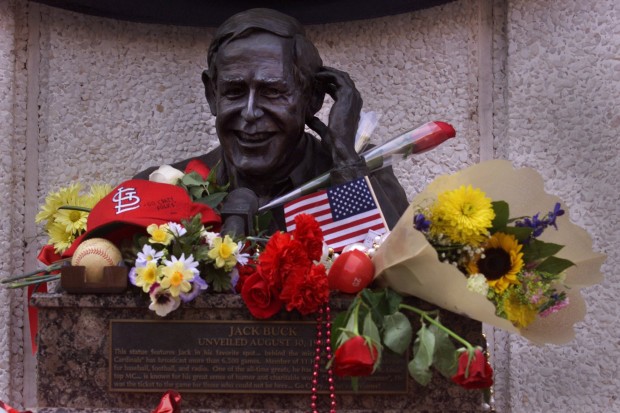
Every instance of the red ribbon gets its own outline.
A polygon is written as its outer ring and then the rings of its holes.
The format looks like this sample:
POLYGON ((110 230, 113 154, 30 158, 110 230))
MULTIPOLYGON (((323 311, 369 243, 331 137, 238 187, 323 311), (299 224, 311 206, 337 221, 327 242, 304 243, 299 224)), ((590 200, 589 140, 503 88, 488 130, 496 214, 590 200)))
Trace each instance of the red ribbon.
POLYGON ((150 413, 181 413, 180 405, 181 399, 181 395, 177 392, 173 390, 168 390, 163 396, 159 404, 156 409, 150 413))
MULTIPOLYGON (((32 353, 35 354, 38 348, 37 344, 38 320, 38 309, 30 304, 31 297, 37 286, 28 286, 27 290, 28 312, 29 326, 31 343, 32 353)), ((53 245, 45 245, 38 254, 37 259, 45 265, 48 266, 61 259, 62 257, 55 252, 53 245)), ((39 284, 38 292, 47 292, 47 283, 39 284)))

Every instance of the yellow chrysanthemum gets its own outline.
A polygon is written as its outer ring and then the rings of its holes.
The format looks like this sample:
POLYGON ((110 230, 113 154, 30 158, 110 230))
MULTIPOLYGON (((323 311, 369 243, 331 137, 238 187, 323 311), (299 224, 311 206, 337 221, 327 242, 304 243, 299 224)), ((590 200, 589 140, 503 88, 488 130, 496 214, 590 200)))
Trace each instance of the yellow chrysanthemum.
POLYGON ((46 197, 45 203, 41 207, 39 212, 35 217, 35 222, 38 223, 43 221, 47 221, 47 226, 51 226, 53 223, 53 219, 57 213, 59 207, 69 205, 77 205, 80 197, 79 193, 83 187, 78 183, 60 189, 59 191, 51 193, 46 197))
POLYGON ((482 273, 485 277, 489 285, 496 293, 501 294, 512 284, 516 285, 521 284, 516 277, 524 266, 523 259, 522 247, 513 235, 498 232, 488 239, 487 243, 484 246, 484 253, 475 257, 467 266, 467 271, 471 274, 482 273))
POLYGON ((479 189, 475 189, 470 186, 462 186, 457 189, 445 192, 439 195, 437 201, 431 206, 430 211, 432 224, 430 229, 431 235, 437 237, 441 235, 446 236, 454 243, 477 245, 485 240, 495 215, 489 198, 479 189))
POLYGON ((89 194, 84 197, 84 202, 85 206, 92 209, 97 203, 112 191, 112 186, 108 184, 93 184, 90 188, 89 194))
POLYGON ((58 223, 52 223, 47 230, 49 237, 48 245, 49 244, 53 245, 56 253, 61 254, 68 249, 75 239, 75 235, 71 232, 66 232, 66 226, 62 224, 58 223))
POLYGON ((81 234, 86 228, 87 220, 89 213, 81 211, 64 209, 58 211, 55 216, 55 222, 61 225, 65 225, 65 231, 77 235, 81 234))
POLYGON ((516 294, 509 294, 503 302, 503 308, 507 318, 512 324, 518 328, 522 328, 526 327, 534 321, 538 311, 529 304, 521 302, 516 294))
POLYGON ((213 248, 208 253, 209 258, 214 259, 216 268, 224 268, 228 271, 232 269, 237 263, 237 258, 235 254, 237 250, 238 246, 230 237, 228 234, 224 238, 218 237, 213 240, 213 248))
POLYGON ((144 292, 149 292, 151 287, 158 279, 161 270, 155 262, 148 262, 145 266, 136 268, 136 274, 135 285, 142 288, 144 292))
POLYGON ((152 236, 147 240, 151 243, 156 243, 166 245, 170 243, 173 238, 172 234, 169 230, 168 224, 158 225, 156 224, 152 224, 147 227, 147 233, 152 236))

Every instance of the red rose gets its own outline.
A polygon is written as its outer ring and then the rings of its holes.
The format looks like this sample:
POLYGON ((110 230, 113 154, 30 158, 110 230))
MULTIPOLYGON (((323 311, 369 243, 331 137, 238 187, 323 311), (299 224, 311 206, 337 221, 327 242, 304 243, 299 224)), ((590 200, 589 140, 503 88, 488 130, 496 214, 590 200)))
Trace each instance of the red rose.
POLYGON ((184 172, 187 174, 194 172, 198 173, 205 181, 210 173, 209 167, 205 163, 198 159, 192 159, 186 166, 184 172))
POLYGON ((333 369, 334 373, 340 377, 347 376, 357 377, 362 376, 367 376, 373 373, 375 363, 378 358, 378 351, 374 344, 368 344, 363 336, 355 336, 344 342, 336 351, 334 356, 333 369))
POLYGON ((286 305, 287 311, 297 310, 303 315, 311 314, 317 312, 324 304, 328 302, 330 293, 325 268, 323 265, 312 265, 309 271, 303 271, 295 272, 285 279, 284 285, 279 297, 286 305))
POLYGON ((313 216, 306 214, 298 214, 295 218, 295 223, 294 238, 300 242, 304 247, 310 260, 319 261, 323 252, 323 233, 315 218, 313 216))
POLYGON ((243 284, 241 292, 242 297, 252 315, 257 318, 266 319, 276 314, 282 308, 282 303, 278 297, 278 293, 266 281, 258 271, 247 278, 243 284))
POLYGON ((451 378, 453 382, 467 389, 485 389, 491 387, 493 383, 493 371, 485 356, 479 348, 476 348, 470 364, 469 357, 469 352, 466 351, 460 354, 457 373, 451 378), (469 368, 466 375, 467 365, 469 364, 469 368))
POLYGON ((237 267, 238 271, 239 277, 235 286, 235 291, 240 294, 243 286, 243 285, 248 278, 257 271, 256 264, 254 260, 250 259, 246 265, 241 266, 241 265, 237 267))

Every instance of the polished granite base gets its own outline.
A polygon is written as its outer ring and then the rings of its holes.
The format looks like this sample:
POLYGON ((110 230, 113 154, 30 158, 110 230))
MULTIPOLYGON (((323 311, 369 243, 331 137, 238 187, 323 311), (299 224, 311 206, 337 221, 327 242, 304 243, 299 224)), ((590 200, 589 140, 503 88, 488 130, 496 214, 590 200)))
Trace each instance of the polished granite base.
MULTIPOLYGON (((110 319, 135 320, 162 320, 149 309, 146 295, 131 291, 122 294, 106 295, 75 295, 63 293, 35 294, 31 302, 39 309, 39 340, 37 385, 38 413, 98 413, 103 412, 134 413, 151 412, 158 404, 163 392, 140 393, 136 392, 109 392, 110 319)), ((373 395, 363 394, 337 394, 338 412, 419 412, 458 412, 462 413, 483 411, 481 392, 463 390, 435 372, 432 382, 425 388, 411 381, 408 394, 373 395)), ((254 394, 182 393, 181 409, 185 413, 219 413, 276 412, 283 413, 309 411, 310 394, 254 394)), ((252 320, 251 316, 239 296, 232 294, 204 294, 191 303, 185 304, 165 318, 172 320, 252 320)), ((481 324, 447 313, 441 319, 473 342, 481 343, 481 324)), ((346 308, 349 297, 336 297, 332 302, 333 311, 346 308)), ((322 394, 319 398, 319 411, 327 411, 329 396, 322 394)), ((278 316, 280 320, 296 320, 301 318, 293 314, 284 313, 278 316)))

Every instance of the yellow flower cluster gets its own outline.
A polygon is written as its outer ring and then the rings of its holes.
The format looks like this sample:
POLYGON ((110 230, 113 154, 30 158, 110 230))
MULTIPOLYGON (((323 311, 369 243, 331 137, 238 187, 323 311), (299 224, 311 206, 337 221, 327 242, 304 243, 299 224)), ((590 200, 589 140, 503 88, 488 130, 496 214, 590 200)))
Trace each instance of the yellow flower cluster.
POLYGON ((437 201, 430 207, 430 216, 433 223, 431 227, 431 235, 436 238, 447 237, 454 243, 461 244, 478 245, 488 239, 488 231, 495 216, 490 199, 480 190, 469 185, 460 187, 454 190, 444 192, 438 196, 437 201))
POLYGON ((44 204, 35 218, 35 223, 45 222, 45 229, 49 238, 48 244, 53 244, 56 253, 61 254, 69 247, 78 236, 86 230, 86 226, 89 210, 112 190, 111 185, 92 185, 88 194, 81 194, 82 184, 76 183, 51 193, 47 196, 44 204), (80 209, 59 209, 62 207, 76 207, 80 209))

